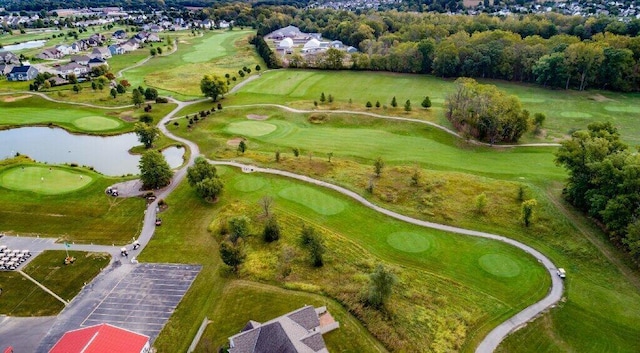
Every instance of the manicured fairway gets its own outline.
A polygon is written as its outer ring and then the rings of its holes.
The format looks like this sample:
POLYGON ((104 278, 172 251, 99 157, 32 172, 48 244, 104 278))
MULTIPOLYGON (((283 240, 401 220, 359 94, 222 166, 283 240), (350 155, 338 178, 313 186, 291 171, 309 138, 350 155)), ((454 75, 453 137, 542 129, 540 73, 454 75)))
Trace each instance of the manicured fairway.
POLYGON ((283 189, 279 192, 279 196, 305 206, 314 211, 322 215, 334 215, 341 212, 346 208, 343 202, 327 194, 305 186, 296 186, 283 189))
POLYGON ((431 245, 431 238, 427 235, 408 232, 397 232, 390 234, 387 238, 387 242, 394 248, 401 251, 408 252, 414 252, 416 253, 423 252, 429 249, 431 245))
POLYGON ((267 135, 276 130, 278 128, 275 125, 268 123, 256 121, 242 121, 229 124, 226 130, 231 133, 245 136, 256 137, 267 135))
POLYGON ((93 180, 91 176, 81 171, 71 171, 68 169, 61 169, 57 167, 35 166, 28 166, 26 167, 16 167, 5 169, 0 171, 0 186, 17 191, 29 191, 40 194, 49 195, 55 195, 67 193, 80 189, 88 185, 93 180))
MULTIPOLYGON (((107 132, 112 133, 122 131, 133 125, 114 117, 109 117, 102 111, 98 109, 71 106, 66 104, 50 102, 36 96, 17 100, 12 102, 8 102, 0 100, 0 108, 3 112, 0 115, 0 126, 27 125, 38 125, 53 123, 71 131, 88 132, 107 132)), ((117 114, 114 111, 109 114, 117 114)))
MULTIPOLYGON (((371 109, 371 111, 384 114, 403 115, 402 104, 408 99, 412 102, 414 109, 427 119, 447 124, 442 109, 446 96, 454 90, 453 81, 422 75, 411 75, 375 72, 286 70, 278 70, 265 73, 259 79, 246 84, 233 98, 234 104, 253 103, 279 103, 292 104, 303 101, 307 109, 312 109, 314 100, 318 100, 322 92, 332 95, 341 108, 354 107, 358 110, 364 110, 366 101, 377 102, 390 107, 391 98, 395 95, 401 107, 394 109, 371 109), (433 106, 429 114, 418 106, 425 95, 430 96, 433 106), (351 99, 353 104, 345 104, 351 99)), ((640 143, 640 124, 637 119, 637 114, 640 110, 640 94, 621 93, 602 91, 589 91, 583 92, 545 89, 534 85, 523 85, 498 81, 481 82, 495 84, 508 93, 517 95, 523 103, 523 107, 533 113, 541 112, 546 114, 545 128, 548 134, 545 140, 550 141, 564 137, 572 130, 585 128, 588 123, 594 121, 612 121, 620 130, 624 139, 631 143, 640 143)), ((525 138, 535 142, 530 136, 525 138)))
POLYGON ((253 69, 257 63, 261 63, 254 50, 246 44, 246 38, 254 32, 250 31, 236 30, 232 31, 207 31, 200 37, 183 36, 178 39, 178 51, 170 55, 160 56, 153 58, 142 66, 124 71, 125 78, 135 87, 139 85, 156 87, 162 95, 170 95, 180 99, 192 99, 202 97, 199 82, 205 74, 216 74, 222 77, 227 73, 237 77, 237 72, 245 66, 253 69))
POLYGON ((19 273, 14 271, 5 272, 0 272, 0 283, 3 289, 2 296, 2 300, 0 300, 0 315, 17 316, 47 316, 56 315, 64 308, 64 304, 27 279, 19 273))

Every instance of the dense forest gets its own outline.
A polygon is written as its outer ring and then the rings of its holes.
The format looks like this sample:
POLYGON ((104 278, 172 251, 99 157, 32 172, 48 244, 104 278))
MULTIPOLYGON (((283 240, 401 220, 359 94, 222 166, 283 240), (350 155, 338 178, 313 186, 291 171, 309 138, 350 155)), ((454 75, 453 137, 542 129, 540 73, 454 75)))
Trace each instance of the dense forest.
POLYGON ((566 16, 553 13, 503 17, 486 15, 471 16, 430 13, 405 13, 394 11, 360 13, 323 9, 300 9, 290 6, 265 6, 235 3, 217 5, 209 11, 212 17, 228 20, 235 20, 238 25, 256 27, 260 36, 289 25, 298 26, 302 31, 322 33, 323 37, 357 47, 361 52, 351 56, 347 68, 359 70, 374 70, 432 74, 443 77, 459 77, 490 78, 533 83, 555 88, 584 90, 590 88, 598 88, 621 91, 640 91, 640 19, 622 22, 610 17, 592 17, 566 16))

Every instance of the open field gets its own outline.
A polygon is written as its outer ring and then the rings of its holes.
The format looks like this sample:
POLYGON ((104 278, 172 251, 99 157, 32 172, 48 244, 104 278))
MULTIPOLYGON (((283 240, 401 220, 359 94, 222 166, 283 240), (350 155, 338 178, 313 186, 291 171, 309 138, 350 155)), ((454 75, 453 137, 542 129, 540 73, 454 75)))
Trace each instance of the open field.
MULTIPOLYGON (((8 189, 0 185, 0 231, 23 235, 34 234, 85 243, 116 244, 126 243, 139 232, 142 222, 144 200, 136 198, 130 199, 113 198, 103 193, 106 188, 122 179, 108 178, 88 170, 63 166, 55 166, 55 172, 71 174, 72 178, 81 175, 92 182, 80 189, 62 194, 50 194, 54 191, 60 191, 59 187, 44 188, 25 186, 22 191, 8 189)), ((18 158, 13 160, 5 161, 0 167, 0 175, 4 176, 22 172, 20 168, 39 170, 43 165, 30 162, 26 159, 18 158)), ((36 185, 41 183, 40 179, 35 181, 36 185)))
MULTIPOLYGON (((229 96, 227 104, 275 103, 297 106, 307 109, 313 109, 313 101, 319 99, 321 93, 330 94, 336 99, 333 105, 319 106, 323 109, 337 108, 354 110, 365 110, 365 102, 370 101, 375 104, 376 100, 389 108, 370 109, 376 113, 396 115, 404 115, 403 103, 410 98, 413 108, 411 115, 447 125, 442 109, 446 96, 454 90, 453 81, 424 75, 411 75, 375 72, 288 70, 277 70, 262 74, 261 78, 249 83, 236 94, 229 96), (433 104, 430 113, 419 107, 425 95, 429 96, 433 104), (391 109, 390 103, 393 96, 397 97, 399 108, 391 109), (351 98, 352 104, 348 103, 351 98)), ((596 90, 583 92, 550 90, 532 85, 526 85, 497 81, 479 81, 494 84, 508 93, 518 95, 525 109, 533 113, 543 112, 548 116, 545 125, 546 134, 542 140, 553 141, 562 138, 571 131, 584 128, 591 121, 612 121, 619 129, 624 139, 631 144, 640 143, 640 124, 637 119, 638 107, 640 103, 640 95, 636 93, 620 93, 596 90)), ((528 135, 522 140, 533 141, 541 139, 528 135)))
MULTIPOLYGON (((328 294, 342 302, 359 315, 371 332, 396 349, 403 346, 409 351, 418 346, 449 347, 473 346, 492 325, 544 295, 549 284, 544 270, 537 266, 537 262, 519 251, 500 243, 426 230, 386 218, 334 193, 284 179, 240 174, 231 169, 220 168, 227 186, 222 198, 213 206, 197 200, 188 186, 184 185, 168 199, 169 209, 163 216, 164 224, 139 259, 146 261, 170 261, 180 258, 208 264, 202 270, 218 265, 215 237, 193 231, 193 225, 176 233, 185 223, 200 223, 203 215, 215 222, 209 227, 215 231, 219 221, 238 214, 247 214, 252 220, 252 234, 258 234, 262 221, 257 201, 265 194, 275 198, 275 212, 279 218, 284 234, 278 243, 265 246, 257 235, 247 241, 249 256, 241 272, 243 278, 277 283, 291 289, 328 294), (366 285, 366 274, 380 260, 392 266, 400 279, 398 292, 390 302, 394 320, 389 322, 359 303, 360 292, 366 285), (329 249, 325 267, 318 270, 309 268, 305 256, 297 248, 297 233, 302 222, 313 225, 324 234, 329 249), (278 281, 278 259, 283 247, 293 247, 292 274, 283 281, 278 281), (507 260, 513 267, 510 272, 481 259, 486 255, 493 255, 507 260), (420 252, 405 251, 413 245, 422 245, 424 250, 420 252), (291 199, 292 191, 305 197, 291 199), (413 320, 416 312, 420 312, 420 320, 413 320), (437 317, 439 322, 425 326, 437 317), (414 337, 410 332, 424 332, 414 337), (203 213, 202 206, 210 209, 203 213), (175 251, 184 248, 185 252, 175 251)), ((198 286, 196 281, 194 288, 184 299, 192 307, 204 307, 201 316, 187 320, 184 313, 175 315, 175 325, 181 325, 183 333, 195 324, 194 331, 203 316, 214 317, 214 305, 224 305, 224 301, 217 300, 222 290, 198 286), (195 306, 193 300, 212 300, 209 309, 204 305, 195 306), (198 291, 217 291, 214 299, 198 291)), ((159 341, 166 350, 176 350, 181 347, 161 334, 159 341)), ((225 334, 212 331, 210 337, 221 337, 225 334)), ((215 269, 217 275, 230 276, 215 269)))
MULTIPOLYGON (((593 321, 582 317, 577 324, 571 316, 552 313, 554 320, 545 319, 544 330, 526 329, 518 333, 531 339, 541 337, 591 337, 595 346, 605 341, 623 351, 635 351, 636 343, 625 340, 623 332, 638 334, 640 329, 635 321, 640 317, 640 305, 634 303, 640 296, 632 278, 626 277, 593 246, 549 201, 545 190, 563 179, 563 171, 552 164, 554 149, 513 149, 508 152, 481 148, 485 153, 470 153, 454 139, 440 131, 387 122, 375 122, 370 119, 332 115, 321 124, 312 124, 303 116, 265 108, 245 109, 226 108, 196 125, 192 131, 186 132, 183 120, 177 130, 182 135, 199 143, 203 153, 216 158, 238 159, 309 175, 343 185, 354 190, 364 190, 373 173, 372 160, 380 155, 388 162, 387 155, 375 152, 395 135, 404 137, 395 146, 409 157, 393 161, 376 182, 373 200, 399 212, 433 221, 508 235, 534 246, 552 258, 558 265, 566 267, 570 274, 567 284, 568 305, 587 312, 611 313, 605 317, 594 314, 593 321), (531 229, 523 229, 519 221, 519 204, 515 197, 519 185, 526 187, 526 198, 535 197, 539 203, 535 224, 531 229), (315 146, 307 141, 316 141, 314 133, 305 131, 316 131, 325 138, 316 140, 325 148, 313 150, 311 161, 306 151, 297 159, 292 155, 289 142, 296 140, 295 147, 315 146), (237 156, 234 148, 225 142, 238 135, 247 138, 248 151, 242 156, 237 156), (424 151, 422 140, 438 145, 430 154, 437 165, 423 163, 423 155, 411 150, 424 151), (420 189, 408 187, 416 164, 423 166, 420 189), (475 198, 484 191, 489 201, 487 209, 480 215, 475 208, 475 198), (494 168, 494 163, 501 163, 510 153, 523 155, 513 159, 503 168, 494 168), (612 330, 595 335, 592 328, 604 322, 612 330), (547 168, 531 163, 531 154, 547 161, 547 168), (460 154, 449 160, 440 157, 448 148, 460 154), (259 121, 247 119, 249 113, 269 117, 259 121), (274 162, 274 150, 281 150, 281 163, 274 162), (326 155, 330 151, 334 152, 332 162, 328 163, 326 155), (369 138, 358 130, 376 132, 369 138), (339 151, 359 154, 354 157, 339 151), (368 147, 355 150, 352 145, 368 147), (375 135, 382 130, 387 136, 375 135), (297 135, 307 136, 298 140, 297 135), (324 130, 332 133, 323 135, 324 130)), ((390 242, 402 249, 417 249, 430 246, 411 235, 399 235, 390 242)), ((501 264, 496 273, 509 273, 513 270, 508 261, 488 255, 481 264, 501 264)), ((241 182, 233 187, 248 191, 263 189, 263 183, 241 182)), ((278 194, 283 197, 290 195, 312 195, 298 200, 307 206, 314 193, 297 191, 278 194)), ((514 341, 507 351, 525 351, 536 343, 522 345, 514 341)), ((319 213, 331 213, 340 208, 325 201, 319 213)), ((563 349, 553 345, 551 351, 563 349)))
POLYGON ((124 76, 135 88, 139 85, 156 87, 162 95, 170 95, 180 99, 192 99, 202 97, 199 84, 204 74, 216 74, 223 76, 227 73, 233 75, 244 66, 254 68, 256 64, 261 63, 252 48, 246 44, 246 39, 253 31, 217 31, 205 32, 204 36, 196 37, 182 36, 178 38, 178 51, 173 54, 154 58, 142 66, 125 71, 124 76))
POLYGON ((76 260, 73 264, 67 265, 63 263, 66 256, 66 251, 45 251, 37 256, 34 260, 27 265, 24 272, 55 293, 62 298, 68 301, 74 298, 80 291, 85 283, 89 283, 105 267, 109 264, 110 259, 110 255, 102 253, 92 253, 76 251, 69 251, 69 256, 74 256, 76 260))
POLYGON ((56 315, 64 308, 64 304, 59 301, 16 271, 4 272, 0 273, 0 285, 3 287, 2 298, 0 302, 0 315, 21 316, 43 316, 56 315))

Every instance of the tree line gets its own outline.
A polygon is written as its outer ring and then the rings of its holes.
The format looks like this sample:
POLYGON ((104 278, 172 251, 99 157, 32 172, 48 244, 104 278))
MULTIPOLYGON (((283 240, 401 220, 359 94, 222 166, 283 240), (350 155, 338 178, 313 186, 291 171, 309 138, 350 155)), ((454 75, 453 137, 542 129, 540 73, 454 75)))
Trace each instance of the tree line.
MULTIPOLYGON (((585 90, 590 87, 621 91, 640 91, 640 18, 621 23, 612 17, 601 16, 593 17, 567 16, 555 13, 500 17, 483 14, 476 16, 429 13, 404 13, 393 11, 370 11, 362 14, 328 9, 301 9, 291 6, 270 6, 233 3, 216 5, 209 12, 217 18, 239 18, 244 25, 256 27, 259 36, 289 25, 298 26, 302 31, 322 33, 323 37, 356 47, 360 52, 345 58, 345 68, 360 70, 376 70, 398 72, 431 74, 443 77, 461 77, 490 78, 533 83, 556 88, 585 90)), ((294 66, 326 68, 326 62, 311 55, 307 62, 298 62, 300 58, 294 58, 294 66)))
POLYGON ((589 124, 587 129, 574 132, 569 140, 564 141, 556 154, 556 163, 566 168, 569 173, 569 179, 563 191, 565 198, 573 205, 595 219, 607 233, 614 244, 622 247, 633 256, 636 261, 640 261, 640 154, 621 141, 618 131, 610 122, 589 124))

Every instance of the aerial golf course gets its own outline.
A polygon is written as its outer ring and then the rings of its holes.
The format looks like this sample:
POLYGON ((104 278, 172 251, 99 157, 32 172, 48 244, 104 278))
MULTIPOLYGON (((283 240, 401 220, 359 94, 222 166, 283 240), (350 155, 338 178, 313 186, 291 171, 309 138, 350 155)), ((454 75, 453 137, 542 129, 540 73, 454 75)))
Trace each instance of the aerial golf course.
MULTIPOLYGON (((498 352, 638 352, 640 346, 640 276, 594 225, 562 200, 561 191, 567 172, 554 163, 555 146, 497 148, 478 145, 422 122, 432 122, 451 129, 443 114, 444 98, 453 90, 453 82, 429 76, 344 71, 278 70, 247 75, 253 79, 220 101, 224 108, 192 124, 189 117, 215 105, 209 100, 185 106, 167 126, 171 133, 197 143, 202 154, 211 160, 229 160, 298 173, 345 187, 379 206, 422 220, 507 236, 534 247, 568 271, 564 296, 559 304, 504 340, 498 352), (525 228, 519 218, 522 199, 538 200, 532 225, 525 228), (334 102, 314 105, 322 93, 333 95, 334 102), (378 157, 385 163, 380 176, 375 176, 373 164, 378 157), (435 105, 427 110, 419 106, 426 94, 435 105), (381 108, 365 108, 366 101, 381 102, 381 108), (417 120, 405 121, 384 119, 370 114, 417 120), (407 99, 414 105, 409 113, 401 108, 407 99), (246 142, 247 151, 238 152, 238 141, 246 142), (486 195, 486 205, 477 206, 480 194, 486 195), (394 95, 401 106, 389 106, 394 95), (301 110, 294 113, 274 104, 301 110)), ((165 200, 168 207, 162 213, 163 222, 139 258, 141 262, 201 264, 202 270, 154 344, 159 352, 186 351, 204 316, 212 320, 198 346, 201 353, 225 344, 249 319, 263 321, 306 304, 326 305, 342 326, 324 337, 331 352, 382 352, 453 351, 472 352, 491 329, 545 296, 551 283, 547 270, 526 252, 500 242, 427 229, 387 217, 333 191, 286 178, 218 166, 225 190, 215 203, 203 201, 185 181, 165 200), (241 215, 248 217, 250 234, 245 243, 247 258, 236 275, 217 256, 226 220, 241 215), (370 272, 381 262, 399 278, 384 313, 362 304, 370 272), (313 269, 298 242, 302 224, 314 226, 326 240, 325 265, 313 269), (264 196, 270 197, 283 233, 279 241, 267 244, 261 238, 266 219, 259 203, 264 196)), ((101 244, 124 243, 139 232, 145 200, 112 198, 104 194, 105 187, 126 179, 106 177, 86 168, 47 165, 18 157, 0 162, 0 232, 41 235, 80 242, 101 244)), ((145 85, 183 101, 202 98, 197 83, 204 73, 231 74, 246 66, 264 65, 245 40, 252 32, 236 30, 172 35, 177 41, 177 52, 154 58, 122 73, 134 86, 145 85)), ((628 144, 640 144, 639 95, 596 91, 552 91, 533 86, 499 82, 489 82, 518 97, 526 109, 548 115, 542 133, 522 136, 523 143, 556 143, 592 121, 612 121, 628 144)), ((13 113, 0 117, 2 127, 54 124, 77 134, 111 134, 131 131, 142 112, 133 106, 113 109, 67 105, 13 92, 14 99, 0 99, 0 109, 13 113)), ((52 313, 35 304, 44 293, 32 292, 33 310, 1 310, 0 314, 40 315, 52 313)), ((176 105, 154 105, 155 123, 176 105)), ((16 280, 1 272, 0 281, 16 280)))

